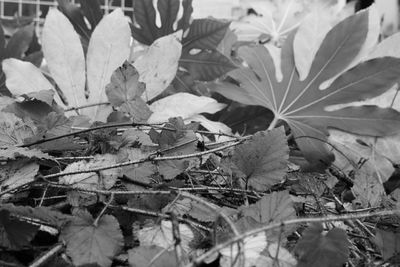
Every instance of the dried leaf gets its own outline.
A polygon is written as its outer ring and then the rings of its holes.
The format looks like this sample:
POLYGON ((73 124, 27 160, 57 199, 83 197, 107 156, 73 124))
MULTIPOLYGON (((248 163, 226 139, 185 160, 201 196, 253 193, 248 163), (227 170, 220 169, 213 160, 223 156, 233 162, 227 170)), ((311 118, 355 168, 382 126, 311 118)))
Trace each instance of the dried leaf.
POLYGON ((102 267, 107 267, 111 266, 113 257, 123 248, 123 237, 117 220, 112 215, 103 215, 94 225, 94 221, 91 215, 87 211, 79 217, 77 216, 61 231, 60 240, 66 243, 66 249, 67 255, 71 257, 74 265, 78 266, 88 264, 96 264, 102 267))
POLYGON ((287 170, 287 162, 289 157, 288 153, 289 151, 283 128, 275 129, 269 132, 258 132, 247 142, 236 147, 232 161, 238 169, 243 173, 249 187, 258 190, 266 190, 272 185, 281 181, 287 170))

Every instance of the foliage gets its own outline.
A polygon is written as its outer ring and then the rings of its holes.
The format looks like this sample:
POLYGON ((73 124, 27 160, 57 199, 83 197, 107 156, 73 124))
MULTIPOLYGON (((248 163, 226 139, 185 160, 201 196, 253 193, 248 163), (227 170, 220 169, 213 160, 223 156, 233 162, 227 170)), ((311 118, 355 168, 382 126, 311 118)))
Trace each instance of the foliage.
POLYGON ((379 264, 397 264, 400 191, 398 154, 400 150, 398 135, 400 118, 396 98, 390 106, 388 95, 395 96, 399 73, 398 33, 378 43, 380 19, 375 7, 354 14, 334 1, 321 5, 320 1, 267 1, 269 16, 248 18, 247 26, 268 20, 277 27, 267 29, 272 41, 263 46, 258 31, 255 42, 241 42, 230 28, 237 24, 211 18, 191 20, 192 2, 173 0, 161 1, 135 0, 134 18, 130 23, 119 8, 103 17, 98 1, 82 1, 80 7, 66 0, 58 0, 59 8, 50 10, 43 27, 42 51, 33 48, 36 41, 31 25, 21 28, 7 41, 0 31, 0 55, 8 96, 0 96, 0 265, 65 266, 198 266, 205 264, 228 266, 328 266, 379 264), (46 65, 38 67, 31 51, 43 52, 46 65))

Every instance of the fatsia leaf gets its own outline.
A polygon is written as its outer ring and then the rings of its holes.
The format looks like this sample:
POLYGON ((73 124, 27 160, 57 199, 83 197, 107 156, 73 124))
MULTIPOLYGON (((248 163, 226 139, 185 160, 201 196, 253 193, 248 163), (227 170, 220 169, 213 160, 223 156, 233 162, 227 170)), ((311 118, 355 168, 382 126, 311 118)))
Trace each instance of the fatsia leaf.
POLYGON ((131 26, 132 34, 133 38, 143 44, 150 45, 157 39, 163 36, 168 35, 178 30, 183 30, 183 32, 188 28, 191 14, 193 10, 192 7, 192 0, 182 0, 182 6, 183 10, 182 17, 178 20, 178 13, 181 1, 177 0, 171 0, 157 1, 157 10, 156 11, 152 0, 139 0, 134 2, 134 25, 131 26), (158 10, 159 13, 161 25, 158 25, 156 21, 156 15, 158 10), (175 29, 174 24, 177 20, 177 26, 175 29))
POLYGON ((33 36, 34 34, 35 28, 36 27, 32 24, 25 26, 20 29, 15 33, 12 36, 8 42, 6 47, 5 50, 5 58, 16 58, 18 59, 22 58, 23 54, 27 51, 32 41, 33 36))
POLYGON ((77 5, 75 5, 68 0, 57 0, 58 6, 58 8, 64 15, 68 17, 68 18, 74 26, 75 30, 82 36, 87 40, 91 39, 90 38, 91 31, 88 27, 86 23, 83 15, 80 9, 77 5))
POLYGON ((123 66, 114 71, 111 77, 111 81, 106 87, 106 93, 109 100, 112 105, 117 108, 122 112, 127 113, 132 120, 136 122, 142 122, 147 120, 151 114, 151 112, 149 108, 142 98, 141 96, 145 89, 145 84, 139 81, 139 74, 136 69, 132 65, 127 62, 125 62, 123 66))
POLYGON ((179 264, 176 259, 176 254, 172 251, 164 251, 164 248, 154 245, 148 246, 141 246, 128 250, 128 258, 130 266, 135 267, 147 266, 150 265, 156 267, 163 267, 178 266, 179 264))
POLYGON ((92 1, 84 1, 80 2, 81 8, 83 12, 83 13, 90 23, 92 29, 96 27, 97 25, 101 20, 103 16, 99 0, 94 0, 92 1))
POLYGON ((133 64, 140 74, 140 81, 146 83, 146 90, 143 97, 146 101, 152 100, 166 89, 175 77, 178 67, 178 62, 181 56, 182 44, 181 46, 179 34, 183 34, 180 30, 178 33, 161 37, 153 42, 144 55, 135 60, 133 64))
POLYGON ((343 8, 342 1, 332 0, 326 1, 304 0, 306 1, 284 0, 268 0, 264 1, 252 1, 247 7, 252 9, 260 15, 250 15, 233 24, 233 28, 237 33, 240 40, 254 41, 254 40, 258 39, 271 41, 278 44, 286 37, 289 32, 299 26, 299 25, 309 13, 330 10, 325 14, 331 17, 335 16, 337 12, 343 8))
POLYGON ((112 263, 112 259, 121 249, 123 245, 123 237, 118 222, 115 217, 108 215, 104 215, 96 222, 89 213, 85 212, 79 216, 75 216, 73 220, 61 231, 60 239, 66 243, 66 252, 72 259, 74 265, 79 266, 87 264, 96 264, 102 267, 109 267, 112 263))
POLYGON ((260 105, 272 110, 276 118, 287 122, 291 129, 298 145, 307 159, 312 162, 327 165, 331 163, 332 157, 327 151, 325 144, 328 128, 337 128, 350 132, 364 135, 383 136, 394 134, 400 128, 400 114, 395 110, 388 108, 384 109, 373 106, 349 107, 328 111, 328 106, 357 101, 374 97, 384 93, 397 81, 400 74, 400 59, 386 57, 370 60, 360 64, 339 76, 329 87, 323 90, 318 89, 321 84, 339 73, 350 64, 360 51, 367 35, 368 19, 368 12, 361 12, 342 21, 329 31, 322 43, 314 59, 308 76, 304 81, 300 81, 294 62, 293 49, 293 33, 288 37, 282 49, 281 65, 283 77, 282 82, 276 79, 276 71, 269 52, 262 46, 246 47, 239 48, 239 55, 250 66, 231 71, 228 75, 239 83, 240 87, 232 84, 224 83, 214 86, 215 90, 229 98, 248 105, 260 105))
MULTIPOLYGON (((88 102, 93 104, 107 101, 107 97, 105 91, 105 87, 110 81, 112 73, 128 59, 130 51, 130 42, 131 36, 128 22, 121 9, 117 9, 102 19, 93 32, 89 44, 87 55, 87 81, 89 92, 89 97, 88 102)), ((84 114, 94 119, 106 120, 101 117, 101 111, 99 106, 88 109, 87 113, 84 114)))
POLYGON ((5 247, 11 249, 21 249, 25 246, 29 245, 30 242, 34 237, 39 229, 39 225, 34 225, 17 219, 10 216, 10 212, 6 210, 0 210, 0 236, 3 238, 0 238, 0 246, 5 247))
MULTIPOLYGON (((203 96, 197 96, 187 93, 178 93, 166 97, 154 102, 150 105, 150 109, 153 113, 148 120, 149 123, 157 123, 166 122, 169 118, 176 117, 182 117, 186 121, 194 121, 198 118, 198 114, 203 113, 207 113, 212 114, 217 112, 225 108, 226 104, 219 103, 215 100, 211 98, 203 96)), ((206 128, 208 129, 207 121, 209 121, 203 117, 199 117, 202 119, 199 122, 206 128)), ((224 129, 227 130, 227 127, 224 129)))
POLYGON ((230 23, 212 19, 197 19, 192 22, 187 35, 182 41, 182 56, 180 60, 180 66, 189 72, 193 80, 209 81, 217 78, 235 68, 235 66, 228 57, 218 51, 217 48, 219 44, 223 39, 229 27, 230 23))
POLYGON ((82 46, 78 35, 69 21, 61 12, 55 9, 51 9, 47 15, 43 29, 42 43, 44 56, 48 65, 52 77, 60 88, 67 100, 67 105, 74 107, 82 106, 87 103, 85 96, 85 81, 86 83, 85 59, 82 46))
POLYGON ((258 190, 265 190, 272 185, 281 181, 286 172, 289 155, 289 150, 283 128, 275 129, 269 132, 257 132, 251 139, 236 147, 232 161, 236 167, 244 176, 249 187, 258 190))
MULTIPOLYGON (((4 31, 2 26, 0 22, 0 60, 4 59, 5 51, 5 47, 6 43, 5 38, 4 31)), ((1 76, 1 72, 0 70, 0 74, 1 76)))
POLYGON ((3 60, 2 64, 3 70, 6 76, 6 85, 12 94, 17 96, 33 92, 38 92, 44 90, 55 89, 52 85, 43 75, 40 70, 31 63, 12 58, 3 60))
POLYGON ((324 235, 322 232, 323 230, 322 224, 318 223, 310 225, 303 233, 303 236, 298 242, 295 248, 295 254, 299 255, 298 267, 314 267, 321 266, 338 267, 343 265, 348 260, 349 254, 349 247, 350 243, 344 230, 338 228, 334 228, 324 235))

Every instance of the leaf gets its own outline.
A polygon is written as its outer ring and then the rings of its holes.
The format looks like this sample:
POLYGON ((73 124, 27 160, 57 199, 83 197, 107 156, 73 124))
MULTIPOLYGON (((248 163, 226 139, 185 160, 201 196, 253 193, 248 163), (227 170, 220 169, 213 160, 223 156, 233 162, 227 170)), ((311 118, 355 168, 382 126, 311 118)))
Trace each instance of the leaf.
POLYGON ((36 234, 39 229, 39 225, 34 225, 17 219, 10 216, 10 212, 6 210, 0 210, 0 236, 3 238, 0 238, 0 247, 3 247, 15 250, 19 250, 29 245, 31 240, 35 237, 36 234))
POLYGON ((183 32, 179 32, 176 34, 171 34, 160 38, 154 41, 143 56, 139 57, 133 64, 140 74, 139 81, 146 83, 146 89, 145 94, 143 97, 146 101, 150 101, 165 90, 175 77, 178 67, 178 61, 181 56, 182 45, 179 41, 181 33, 183 32))
POLYGON ((23 61, 16 59, 11 58, 3 60, 2 64, 3 70, 6 76, 6 85, 12 94, 16 96, 33 92, 38 92, 44 90, 54 90, 54 88, 50 82, 44 77, 40 70, 31 63, 23 61))
POLYGON ((158 25, 156 21, 156 11, 154 6, 152 0, 139 0, 134 2, 134 25, 131 26, 132 34, 133 38, 143 44, 150 45, 157 39, 170 34, 176 31, 181 30, 185 31, 189 26, 189 22, 192 11, 192 0, 182 0, 182 6, 183 10, 182 17, 178 20, 177 16, 180 6, 180 0, 171 0, 157 1, 157 10, 159 13, 161 25, 158 25), (174 29, 174 24, 177 19, 177 27, 174 29))
POLYGON ((99 0, 95 0, 91 1, 84 1, 80 2, 81 10, 82 8, 83 13, 90 23, 91 27, 94 28, 96 27, 103 17, 103 13, 102 13, 99 0))
POLYGON ((34 24, 29 24, 29 25, 22 27, 15 33, 12 36, 8 42, 5 51, 4 57, 7 58, 12 58, 21 59, 23 55, 28 49, 32 41, 33 36, 34 34, 35 28, 34 24))
POLYGON ((386 261, 397 254, 400 253, 400 233, 388 232, 377 228, 376 233, 374 240, 375 244, 379 247, 380 250, 384 260, 386 261))
POLYGON ((53 157, 37 149, 31 149, 20 147, 9 147, 6 149, 1 149, 0 152, 0 160, 14 160, 18 158, 26 158, 31 159, 33 158, 38 159, 42 159, 53 160, 53 157))
POLYGON ((322 233, 323 229, 321 224, 313 224, 304 231, 302 237, 298 242, 295 248, 295 252, 299 257, 297 267, 312 267, 320 266, 339 267, 346 263, 349 257, 349 249, 350 243, 347 238, 346 232, 343 230, 338 228, 334 228, 324 235, 322 233))
POLYGON ((246 6, 252 9, 260 15, 251 15, 244 18, 238 22, 233 24, 233 28, 237 33, 239 37, 239 40, 248 41, 255 41, 257 38, 262 40, 266 38, 270 39, 273 42, 279 44, 287 35, 290 31, 298 27, 299 25, 310 12, 324 12, 325 10, 329 10, 327 16, 333 17, 342 6, 342 2, 334 0, 332 1, 316 1, 312 0, 306 1, 282 0, 268 0, 260 2, 256 1, 252 2, 246 6))
POLYGON ((111 104, 115 107, 119 108, 120 111, 129 114, 129 117, 135 122, 142 122, 147 120, 151 114, 150 109, 141 97, 141 96, 145 89, 145 84, 140 82, 139 81, 139 75, 135 68, 126 61, 123 66, 114 71, 111 77, 111 81, 106 87, 106 93, 109 100, 111 104))
POLYGON ((105 267, 111 266, 113 257, 117 255, 123 246, 123 237, 117 220, 112 215, 104 215, 95 223, 91 215, 87 211, 79 217, 75 216, 73 221, 63 228, 61 232, 60 239, 66 243, 66 254, 71 257, 74 265, 78 266, 86 264, 97 264, 98 266, 105 267))
MULTIPOLYGON (((69 175, 61 176, 59 183, 67 185, 71 185, 76 188, 89 189, 104 189, 108 190, 114 185, 117 179, 120 175, 120 168, 113 168, 111 169, 104 170, 97 172, 92 172, 69 175)), ((79 171, 84 171, 92 169, 116 164, 116 159, 115 155, 108 154, 94 156, 94 159, 88 162, 84 161, 78 161, 70 164, 64 169, 64 173, 79 171)))
POLYGON ((76 31, 87 40, 89 40, 90 39, 91 31, 86 24, 84 17, 81 11, 78 6, 75 5, 68 0, 57 0, 58 5, 58 9, 66 16, 67 16, 73 25, 76 31))
MULTIPOLYGON (((219 103, 215 100, 211 98, 203 96, 197 96, 187 93, 177 93, 172 95, 171 95, 154 102, 150 105, 150 110, 154 113, 148 118, 148 123, 159 123, 164 122, 173 117, 182 117, 186 121, 199 121, 205 128, 209 128, 207 123, 211 122, 203 117, 198 117, 198 113, 206 113, 213 114, 225 108, 226 104, 219 103), (200 121, 197 119, 200 118, 200 121)), ((225 126, 225 131, 229 130, 229 128, 225 126)))
POLYGON ((249 141, 236 147, 232 161, 239 171, 243 173, 248 186, 257 190, 263 191, 267 189, 272 185, 280 182, 287 171, 287 162, 289 157, 288 153, 289 151, 283 128, 275 129, 269 132, 257 132, 249 141))
POLYGON ((279 222, 292 219, 296 217, 296 212, 293 207, 293 201, 292 201, 288 191, 281 191, 279 192, 275 192, 266 195, 254 204, 244 207, 245 206, 240 207, 241 213, 244 216, 252 217, 254 219, 259 223, 263 225, 270 224, 274 222, 279 222))
POLYGON ((352 188, 352 192, 356 198, 355 202, 360 203, 362 207, 366 208, 379 206, 382 200, 385 195, 385 191, 383 185, 379 179, 376 174, 371 172, 369 173, 362 172, 360 176, 360 172, 356 172, 356 175, 354 180, 354 184, 352 188))
POLYGON ((19 187, 23 185, 28 184, 34 181, 35 177, 37 174, 39 169, 39 165, 34 162, 29 161, 21 159, 17 161, 12 161, 0 166, 0 186, 1 190, 11 190, 19 187))
MULTIPOLYGON (((117 9, 103 18, 94 30, 90 40, 87 55, 87 82, 89 90, 89 96, 88 103, 94 104, 107 101, 107 97, 105 91, 105 87, 110 81, 112 73, 128 59, 130 51, 130 31, 127 19, 125 18, 121 9, 117 9)), ((98 107, 89 108, 84 114, 95 120, 97 119, 106 120, 103 118, 99 117, 101 112, 98 107)))
POLYGON ((304 81, 300 81, 294 62, 293 53, 298 52, 292 50, 293 34, 288 37, 282 49, 281 58, 283 80, 279 82, 275 76, 276 72, 270 54, 263 46, 245 47, 239 49, 239 56, 250 66, 231 71, 228 75, 239 83, 240 87, 230 83, 224 83, 213 86, 215 90, 226 97, 247 105, 258 105, 263 106, 273 111, 275 118, 287 122, 291 129, 297 143, 307 160, 316 164, 329 165, 334 158, 328 152, 325 144, 329 128, 337 128, 353 133, 374 136, 385 136, 397 133, 399 126, 399 113, 389 108, 384 109, 374 106, 348 107, 335 110, 326 110, 327 106, 345 103, 349 103, 378 96, 388 90, 398 79, 400 72, 400 60, 392 58, 382 58, 370 60, 358 65, 341 75, 327 88, 323 90, 318 89, 321 84, 339 73, 350 64, 360 51, 367 35, 368 12, 361 12, 344 20, 335 26, 326 36, 314 58, 309 74, 304 81))
MULTIPOLYGON (((163 220, 160 225, 156 225, 144 228, 138 231, 136 234, 139 240, 141 246, 148 246, 155 245, 161 247, 170 251, 174 249, 174 244, 175 242, 172 231, 172 223, 169 221, 163 220)), ((183 250, 188 253, 192 250, 189 245, 194 239, 194 234, 190 227, 185 224, 179 223, 179 229, 181 240, 181 245, 183 250)))
POLYGON ((61 227, 66 223, 74 217, 71 215, 64 214, 60 212, 47 207, 42 206, 33 208, 29 206, 15 206, 12 204, 1 204, 0 211, 8 211, 14 215, 23 217, 28 218, 36 219, 38 221, 48 224, 52 226, 61 227))
MULTIPOLYGON (((0 60, 3 60, 5 56, 5 48, 6 42, 4 34, 4 31, 2 26, 0 23, 0 60)), ((0 73, 1 75, 1 70, 0 73)))
POLYGON ((66 98, 68 106, 76 107, 81 106, 87 103, 85 96, 85 84, 86 80, 85 75, 85 59, 80 39, 78 35, 69 21, 61 12, 55 9, 51 9, 47 15, 43 29, 42 42, 44 56, 48 65, 52 77, 60 88, 66 98))
POLYGON ((182 56, 180 60, 180 66, 189 72, 193 80, 208 81, 216 79, 236 67, 229 58, 224 55, 217 50, 218 46, 223 39, 229 27, 230 23, 228 23, 212 19, 198 19, 193 21, 190 27, 189 32, 186 37, 182 41, 182 56))
POLYGON ((164 251, 164 248, 154 245, 148 246, 141 246, 128 250, 128 258, 130 266, 135 267, 148 266, 150 265, 156 267, 164 267, 177 266, 179 265, 176 259, 175 253, 172 251, 164 251))
POLYGON ((4 112, 0 112, 0 147, 8 147, 14 145, 19 145, 23 144, 25 138, 32 137, 35 133, 36 129, 33 125, 26 123, 22 120, 13 114, 4 112))

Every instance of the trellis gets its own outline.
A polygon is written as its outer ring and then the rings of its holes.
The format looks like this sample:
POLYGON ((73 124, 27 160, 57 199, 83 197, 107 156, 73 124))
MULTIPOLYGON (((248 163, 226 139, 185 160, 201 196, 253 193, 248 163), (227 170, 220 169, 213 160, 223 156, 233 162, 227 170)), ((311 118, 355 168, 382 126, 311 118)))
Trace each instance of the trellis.
MULTIPOLYGON (((49 8, 57 6, 57 0, 0 0, 0 19, 12 19, 18 17, 33 17, 35 22, 39 25, 43 24, 45 18, 45 14, 49 8)), ((117 8, 122 8, 126 16, 132 17, 133 7, 133 0, 100 0, 101 5, 101 9, 107 14, 117 8)), ((72 0, 73 3, 79 4, 79 0, 72 0)), ((81 0, 84 1, 93 1, 91 0, 81 0)))

